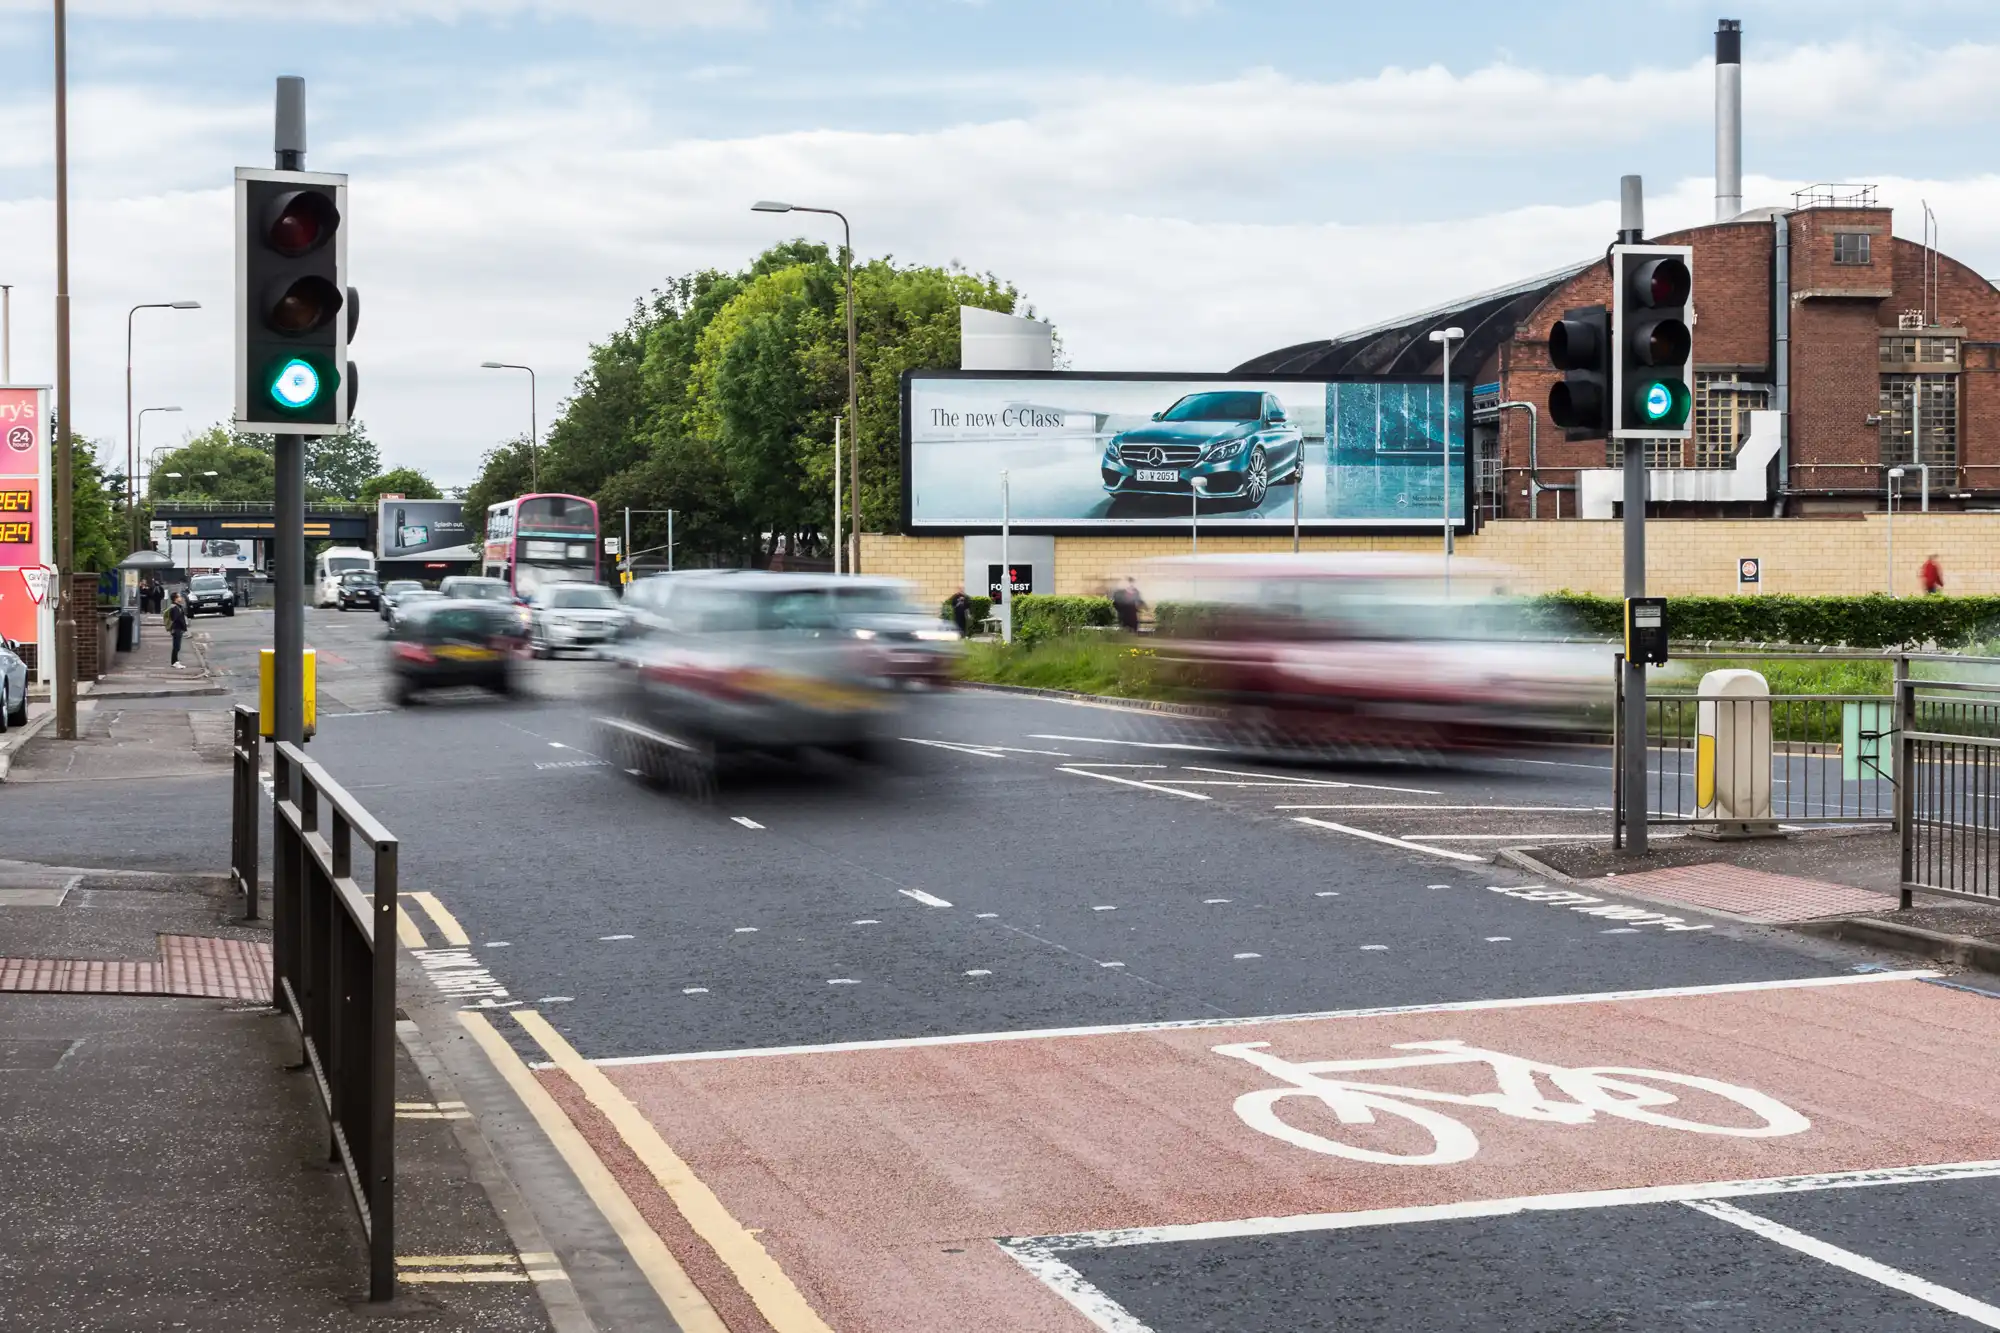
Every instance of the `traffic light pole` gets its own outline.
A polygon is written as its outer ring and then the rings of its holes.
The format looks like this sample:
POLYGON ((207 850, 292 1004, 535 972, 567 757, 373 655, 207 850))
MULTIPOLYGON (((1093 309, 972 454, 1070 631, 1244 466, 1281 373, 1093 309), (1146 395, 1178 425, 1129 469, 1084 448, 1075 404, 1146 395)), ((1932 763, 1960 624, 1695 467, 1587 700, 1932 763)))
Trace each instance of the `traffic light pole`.
MULTIPOLYGON (((305 584, 304 505, 305 437, 298 434, 276 434, 275 441, 274 586, 274 741, 304 744, 304 590, 305 584)), ((306 145, 304 79, 285 75, 277 80, 275 131, 275 165, 278 170, 303 171, 306 145)), ((293 793, 279 792, 278 799, 292 799, 293 793)))
MULTIPOLYGON (((1623 848, 1629 853, 1642 856, 1647 850, 1647 694, 1646 663, 1626 657, 1621 726, 1623 741, 1621 786, 1624 800, 1623 848)), ((1624 439, 1623 478, 1624 591, 1627 598, 1646 596, 1645 523, 1648 492, 1645 439, 1624 439)), ((1621 228, 1618 239, 1620 244, 1639 244, 1644 238, 1642 177, 1628 174, 1621 179, 1621 228)))

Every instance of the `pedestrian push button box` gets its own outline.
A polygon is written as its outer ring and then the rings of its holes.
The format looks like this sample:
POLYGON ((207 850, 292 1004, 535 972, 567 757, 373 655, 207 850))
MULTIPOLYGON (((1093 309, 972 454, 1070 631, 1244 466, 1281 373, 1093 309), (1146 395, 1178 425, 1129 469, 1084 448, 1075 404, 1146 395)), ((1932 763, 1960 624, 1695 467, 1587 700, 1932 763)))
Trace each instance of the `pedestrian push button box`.
POLYGON ((1643 597, 1625 599, 1625 654, 1628 662, 1665 666, 1669 658, 1665 598, 1643 597))

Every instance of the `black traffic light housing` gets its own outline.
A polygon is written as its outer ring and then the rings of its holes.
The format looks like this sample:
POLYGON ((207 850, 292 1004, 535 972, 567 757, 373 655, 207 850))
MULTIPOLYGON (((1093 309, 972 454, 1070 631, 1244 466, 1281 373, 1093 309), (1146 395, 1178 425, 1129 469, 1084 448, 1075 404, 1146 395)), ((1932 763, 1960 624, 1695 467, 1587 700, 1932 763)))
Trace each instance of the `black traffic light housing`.
POLYGON ((1584 440, 1607 437, 1611 421, 1611 347, 1610 314, 1606 307, 1599 305, 1568 309, 1550 330, 1548 344, 1551 361, 1564 377, 1549 390, 1548 405, 1552 422, 1565 429, 1568 439, 1584 440))
POLYGON ((346 354, 358 318, 359 298, 346 281, 346 176, 337 174, 237 169, 237 332, 236 419, 239 429, 294 434, 326 434, 346 432, 355 404, 359 380, 346 354))
POLYGON ((1688 438, 1692 433, 1693 404, 1692 311, 1692 252, 1690 246, 1618 245, 1611 249, 1614 283, 1613 324, 1612 438, 1688 438))

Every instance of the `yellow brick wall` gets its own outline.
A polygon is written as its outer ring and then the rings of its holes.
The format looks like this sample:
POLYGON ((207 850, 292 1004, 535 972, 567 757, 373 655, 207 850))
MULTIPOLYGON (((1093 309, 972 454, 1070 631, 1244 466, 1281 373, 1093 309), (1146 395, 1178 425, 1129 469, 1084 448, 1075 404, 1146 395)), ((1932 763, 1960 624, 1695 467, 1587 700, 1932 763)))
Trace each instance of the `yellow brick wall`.
MULTIPOLYGON (((1889 575, 1888 523, 1881 514, 1853 518, 1652 520, 1647 523, 1648 592, 1659 596, 1734 595, 1737 558, 1759 557, 1765 593, 1856 594, 1883 591, 1889 575)), ((1616 520, 1500 521, 1458 542, 1457 553, 1512 569, 1512 586, 1523 592, 1567 590, 1622 595, 1623 524, 1616 520)), ((1898 514, 1894 521, 1895 581, 1899 595, 1920 593, 1918 570, 1927 554, 1939 555, 1949 593, 2000 593, 2000 514, 1898 514)), ((1187 554, 1186 537, 1056 537, 1054 592, 1089 595, 1129 576, 1143 580, 1143 562, 1157 556, 1187 554)), ((919 585, 927 599, 943 600, 964 579, 961 539, 870 534, 863 537, 863 572, 906 578, 919 585)), ((1428 536, 1307 536, 1301 544, 1307 551, 1384 550, 1436 552, 1439 539, 1428 536)), ((1204 536, 1203 553, 1290 550, 1289 536, 1204 536)))

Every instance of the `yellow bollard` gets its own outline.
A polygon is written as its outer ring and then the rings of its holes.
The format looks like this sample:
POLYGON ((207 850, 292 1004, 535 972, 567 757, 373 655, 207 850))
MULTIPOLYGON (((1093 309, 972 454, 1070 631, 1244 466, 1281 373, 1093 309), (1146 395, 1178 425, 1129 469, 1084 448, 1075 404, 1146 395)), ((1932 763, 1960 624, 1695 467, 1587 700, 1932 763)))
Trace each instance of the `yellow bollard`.
MULTIPOLYGON (((273 648, 262 648, 260 652, 259 695, 260 734, 267 740, 275 735, 275 653, 273 648)), ((307 647, 303 652, 303 735, 308 740, 316 734, 316 650, 307 647)))

